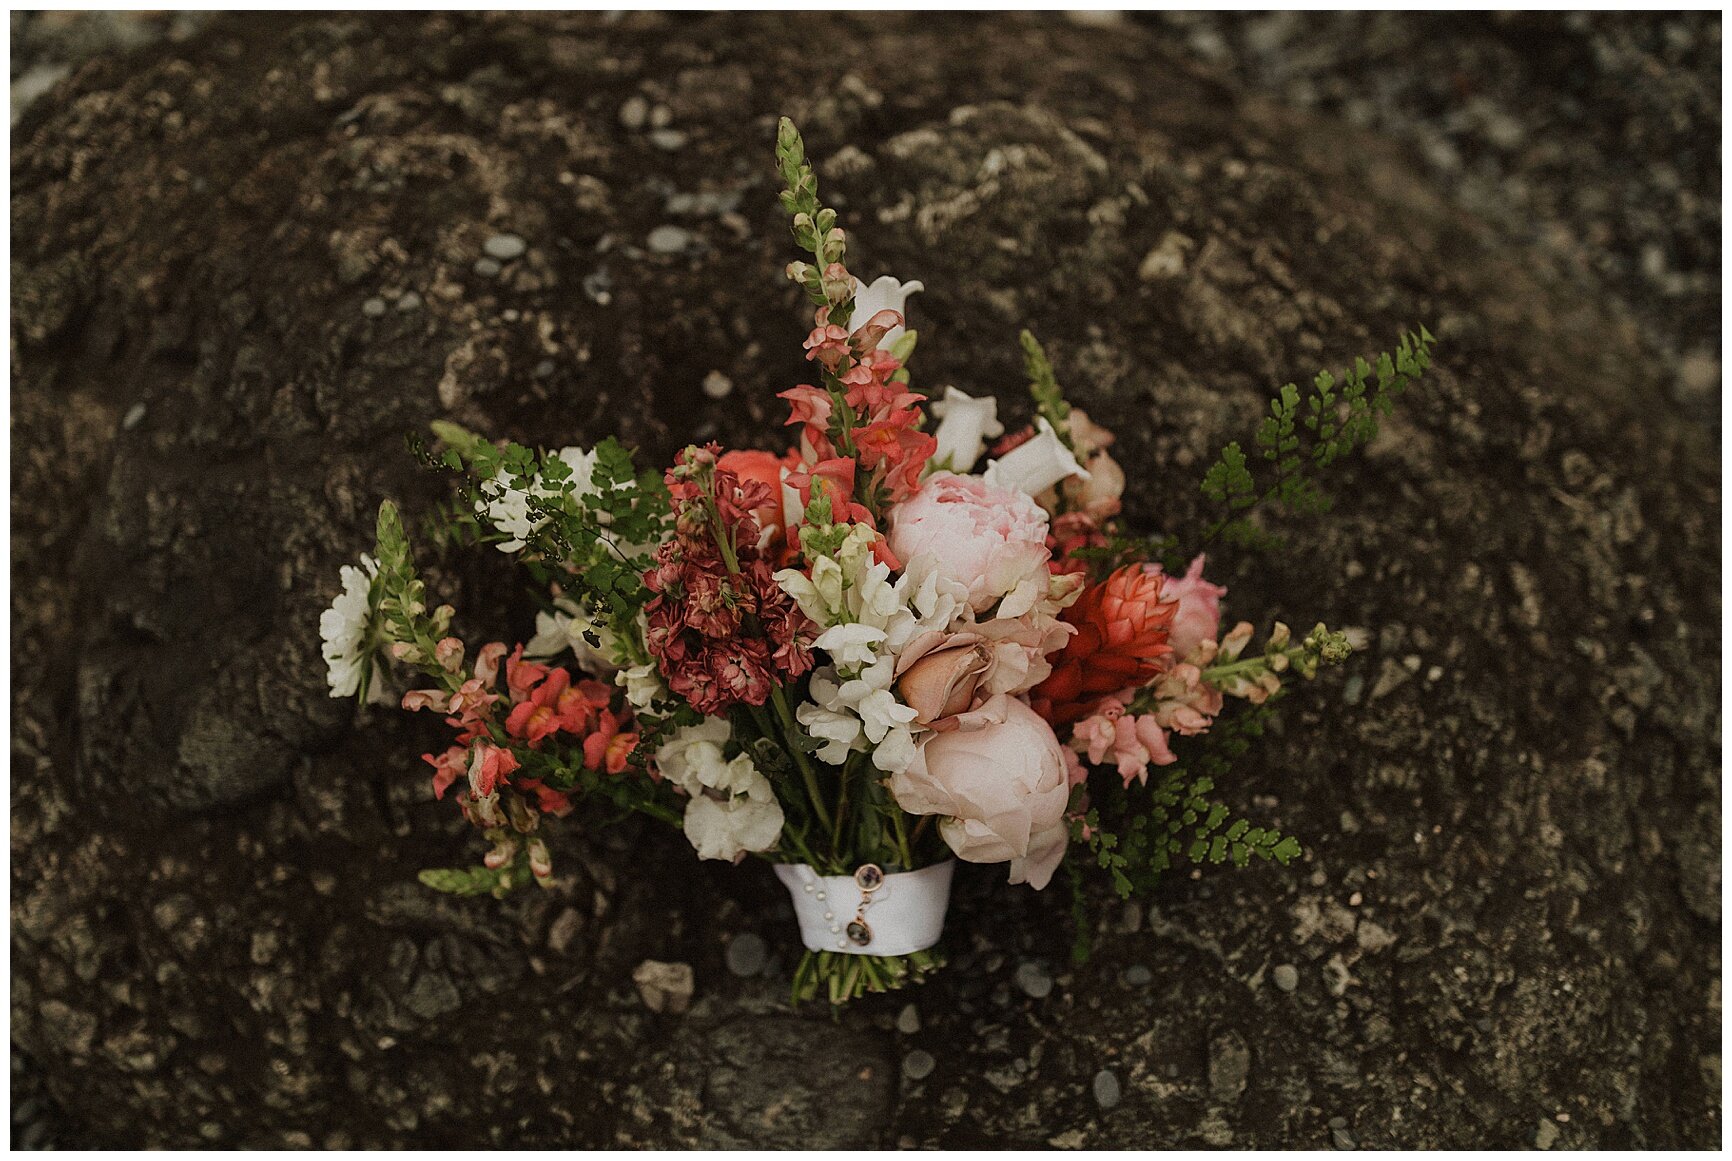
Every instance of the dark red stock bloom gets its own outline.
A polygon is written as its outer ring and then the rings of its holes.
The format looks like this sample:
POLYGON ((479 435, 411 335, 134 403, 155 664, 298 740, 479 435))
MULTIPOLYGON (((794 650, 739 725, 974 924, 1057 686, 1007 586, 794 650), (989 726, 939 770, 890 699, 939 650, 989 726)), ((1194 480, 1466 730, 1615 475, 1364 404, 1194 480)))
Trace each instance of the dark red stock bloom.
POLYGON ((1053 725, 1065 725, 1084 718, 1102 697, 1144 683, 1163 669, 1162 663, 1172 652, 1167 640, 1179 602, 1161 602, 1162 575, 1145 571, 1142 565, 1128 565, 1113 572, 1102 583, 1086 588, 1076 602, 1061 615, 1078 630, 1052 660, 1053 673, 1031 692, 1031 701, 1053 725))
MULTIPOLYGON (((763 705, 773 688, 811 669, 810 623, 773 579, 773 567, 759 556, 760 527, 752 510, 769 502, 770 489, 758 480, 740 481, 735 474, 719 467, 713 473, 716 509, 733 544, 739 572, 731 575, 707 520, 679 519, 675 537, 661 546, 643 580, 654 595, 646 606, 646 643, 670 689, 706 715, 720 715, 736 704, 763 705)), ((699 485, 669 477, 677 502, 689 508, 703 504, 699 485)))

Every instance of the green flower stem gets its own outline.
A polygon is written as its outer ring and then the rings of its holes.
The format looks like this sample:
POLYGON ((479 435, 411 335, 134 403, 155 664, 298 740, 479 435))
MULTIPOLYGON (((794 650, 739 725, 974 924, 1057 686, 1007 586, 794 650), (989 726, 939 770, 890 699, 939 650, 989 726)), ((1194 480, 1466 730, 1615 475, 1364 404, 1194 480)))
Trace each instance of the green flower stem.
POLYGON ((1200 676, 1205 683, 1218 687, 1226 680, 1242 674, 1258 672, 1270 668, 1272 659, 1276 656, 1286 656, 1290 662, 1297 659, 1307 651, 1307 647, 1302 643, 1276 653, 1260 655, 1208 668, 1200 676))
POLYGON ((944 963, 943 956, 934 948, 902 956, 866 956, 828 951, 806 952, 794 972, 790 997, 796 1002, 815 999, 822 995, 835 1009, 868 993, 880 993, 899 989, 920 982, 944 963))
POLYGON ((772 686, 771 699, 785 732, 785 745, 793 755, 804 780, 820 824, 825 830, 833 830, 833 823, 823 800, 815 771, 807 754, 794 741, 799 731, 783 689, 779 686, 772 686))
POLYGON ((914 869, 910 839, 907 831, 904 812, 898 806, 893 813, 893 823, 898 847, 904 870, 910 871, 914 869))

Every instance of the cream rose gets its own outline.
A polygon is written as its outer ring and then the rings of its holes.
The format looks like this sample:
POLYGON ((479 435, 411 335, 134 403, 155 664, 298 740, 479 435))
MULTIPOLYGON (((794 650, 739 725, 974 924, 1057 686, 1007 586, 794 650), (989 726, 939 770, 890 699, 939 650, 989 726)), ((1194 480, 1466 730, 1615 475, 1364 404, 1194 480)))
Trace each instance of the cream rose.
POLYGON ((911 814, 941 814, 940 833, 960 859, 981 863, 1010 862, 1010 881, 1044 888, 1065 853, 1067 829, 1063 817, 1070 793, 1064 753, 1049 724, 1026 704, 1008 695, 997 695, 973 713, 965 727, 929 735, 921 745, 921 760, 892 778, 889 785, 898 805, 911 814))

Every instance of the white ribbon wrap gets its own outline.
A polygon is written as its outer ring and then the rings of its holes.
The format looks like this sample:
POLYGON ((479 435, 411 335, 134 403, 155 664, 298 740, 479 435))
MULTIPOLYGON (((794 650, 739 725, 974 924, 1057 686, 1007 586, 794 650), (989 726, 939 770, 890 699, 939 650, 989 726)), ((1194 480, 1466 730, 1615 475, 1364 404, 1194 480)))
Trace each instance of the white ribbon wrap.
POLYGON ((948 860, 916 871, 890 874, 872 895, 863 917, 873 936, 865 946, 850 941, 845 930, 857 913, 863 895, 852 876, 821 876, 805 864, 777 864, 774 871, 791 893, 803 944, 808 950, 879 956, 905 955, 934 946, 941 936, 956 861, 948 860))

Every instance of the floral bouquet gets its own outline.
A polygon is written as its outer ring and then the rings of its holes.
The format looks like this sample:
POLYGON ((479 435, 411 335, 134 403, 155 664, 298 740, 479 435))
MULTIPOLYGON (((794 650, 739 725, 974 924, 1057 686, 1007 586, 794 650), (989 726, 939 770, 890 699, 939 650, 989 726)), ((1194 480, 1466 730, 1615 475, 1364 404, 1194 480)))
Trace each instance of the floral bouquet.
MULTIPOLYGON (((838 1002, 913 982, 935 967, 954 860, 1004 864, 1009 882, 1043 890, 1061 866, 1105 870, 1122 894, 1146 887, 1175 861, 1290 862, 1300 845, 1211 801, 1212 777, 1257 729, 1257 715, 1222 724, 1228 697, 1263 706, 1293 673, 1308 677, 1350 653, 1349 637, 1320 625, 1299 637, 1278 622, 1257 649, 1248 621, 1220 633, 1223 590, 1169 538, 1131 538, 1118 522, 1125 473, 1109 452, 1114 436, 1066 403, 1039 343, 1022 335, 1036 419, 1007 434, 993 398, 916 389, 907 365, 917 342, 904 310, 921 283, 854 277, 834 210, 822 207, 799 133, 784 119, 776 152, 795 239, 812 258, 787 267, 817 309, 804 345, 815 382, 783 390, 796 440, 783 452, 688 445, 665 470, 639 471, 618 442, 539 453, 438 422, 430 463, 465 477, 465 502, 441 514, 446 535, 491 544, 522 561, 546 597, 530 641, 468 648, 452 631, 452 607, 430 607, 395 506, 380 506, 375 553, 342 570, 343 591, 320 621, 332 693, 440 713, 456 734, 447 750, 427 756, 435 796, 452 798, 490 845, 479 868, 422 872, 428 887, 462 894, 499 893, 552 876, 547 820, 640 812, 682 829, 700 859, 767 859, 790 891, 806 953, 795 974, 794 995, 838 1002), (1175 748, 1214 730, 1215 743, 1183 774, 1175 748), (422 676, 422 687, 387 695, 396 665, 422 676)), ((1247 518, 1260 503, 1316 511, 1323 503, 1309 473, 1369 439, 1396 395, 1427 366, 1430 336, 1422 331, 1373 366, 1317 379, 1308 401, 1291 385, 1274 401, 1251 456, 1230 444, 1202 484, 1227 510, 1208 538, 1236 544, 1265 534, 1247 518)))

